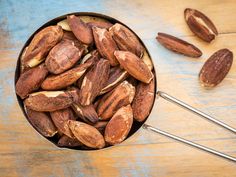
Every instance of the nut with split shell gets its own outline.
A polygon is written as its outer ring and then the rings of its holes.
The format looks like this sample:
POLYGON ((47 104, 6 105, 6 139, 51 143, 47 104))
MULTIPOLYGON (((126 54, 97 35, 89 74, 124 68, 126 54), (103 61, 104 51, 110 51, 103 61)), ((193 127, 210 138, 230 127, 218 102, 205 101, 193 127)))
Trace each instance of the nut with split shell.
POLYGON ((126 81, 124 81, 118 85, 115 89, 110 92, 106 93, 101 99, 98 104, 97 108, 97 112, 101 120, 107 120, 111 118, 115 113, 118 109, 131 103, 132 103, 135 93, 135 87, 131 84, 126 81))
POLYGON ((85 72, 92 64, 91 62, 87 62, 89 63, 82 64, 75 67, 65 72, 58 75, 53 75, 49 76, 43 81, 42 86, 41 84, 42 89, 47 90, 57 90, 65 88, 68 86, 69 86, 76 82, 85 72))
POLYGON ((18 80, 17 79, 16 87, 16 91, 17 95, 18 95, 23 99, 27 97, 28 95, 29 94, 36 90, 40 87, 42 82, 43 82, 46 77, 48 73, 48 71, 45 65, 46 64, 42 64, 38 66, 28 70, 21 74, 18 80))
POLYGON ((104 87, 101 91, 100 94, 101 95, 110 91, 116 87, 117 85, 123 81, 129 76, 128 72, 122 69, 118 66, 114 67, 110 69, 109 77, 104 87))
POLYGON ((108 79, 108 75, 110 68, 109 61, 104 59, 100 59, 86 74, 83 79, 80 90, 80 95, 79 93, 80 99, 80 104, 84 106, 89 105, 93 102, 96 97, 97 96, 98 96, 108 79))
POLYGON ((128 51, 115 51, 114 54, 122 67, 132 76, 138 80, 145 83, 151 83, 149 82, 153 79, 153 75, 152 73, 149 69, 147 65, 139 58, 134 54, 128 51))
POLYGON ((67 21, 69 25, 70 28, 78 40, 85 44, 89 45, 93 43, 93 36, 91 28, 84 22, 80 19, 81 18, 74 15, 70 15, 68 16, 67 17, 67 21))
POLYGON ((70 107, 73 102, 72 96, 66 92, 64 91, 39 91, 41 92, 36 92, 29 95, 29 97, 25 99, 24 104, 29 108, 36 111, 49 112, 67 108, 70 107))
POLYGON ((114 24, 109 30, 110 35, 111 34, 117 45, 120 50, 129 51, 133 53, 139 57, 141 57, 143 56, 144 48, 135 34, 132 32, 126 27, 118 23, 114 24))
POLYGON ((35 34, 26 51, 22 61, 23 61, 22 65, 23 63, 24 68, 32 67, 36 66, 45 60, 46 56, 51 49, 52 48, 61 40, 63 35, 63 31, 61 27, 59 26, 48 26, 40 31, 36 34, 35 34))
POLYGON ((93 27, 92 30, 93 30, 93 34, 96 46, 100 54, 103 58, 108 59, 111 65, 111 66, 115 66, 119 64, 115 56, 114 55, 114 51, 117 50, 118 50, 118 48, 115 42, 108 31, 107 30, 103 28, 93 27))
POLYGON ((187 8, 186 8, 184 12, 185 19, 191 31, 196 35, 203 40, 207 42, 210 42, 215 39, 215 38, 218 34, 218 32, 215 26, 211 20, 205 15, 201 12, 195 9, 187 8))

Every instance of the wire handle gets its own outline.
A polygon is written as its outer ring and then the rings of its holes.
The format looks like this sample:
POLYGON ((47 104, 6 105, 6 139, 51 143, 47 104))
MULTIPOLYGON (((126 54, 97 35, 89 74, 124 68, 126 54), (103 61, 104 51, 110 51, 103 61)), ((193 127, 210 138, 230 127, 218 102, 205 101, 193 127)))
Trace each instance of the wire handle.
POLYGON ((213 122, 218 125, 236 134, 236 129, 222 122, 211 116, 206 114, 199 110, 181 101, 169 95, 168 94, 161 91, 158 91, 157 94, 158 95, 166 100, 167 100, 179 106, 196 114, 197 115, 202 117, 212 122, 213 122))
POLYGON ((234 162, 236 162, 236 158, 233 157, 223 153, 207 147, 193 142, 182 138, 172 134, 166 132, 151 126, 150 125, 144 124, 143 127, 145 129, 152 131, 156 133, 158 133, 167 137, 183 143, 196 148, 218 156, 234 162))
MULTIPOLYGON (((161 130, 146 124, 144 124, 143 127, 145 129, 150 130, 156 133, 158 133, 165 136, 175 140, 191 146, 210 153, 226 159, 231 161, 236 162, 236 158, 223 153, 210 148, 204 146, 193 142, 182 138, 177 136, 161 130)), ((195 108, 169 95, 168 94, 158 90, 157 95, 175 104, 196 114, 197 115, 202 117, 224 128, 234 133, 236 133, 236 129, 216 119, 211 116, 206 114, 195 108)))

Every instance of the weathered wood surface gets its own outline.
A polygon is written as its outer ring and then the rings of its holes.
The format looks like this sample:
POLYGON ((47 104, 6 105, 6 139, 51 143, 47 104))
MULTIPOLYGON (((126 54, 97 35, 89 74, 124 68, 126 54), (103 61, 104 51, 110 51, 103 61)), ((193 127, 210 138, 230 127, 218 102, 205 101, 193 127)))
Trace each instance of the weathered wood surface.
MULTIPOLYGON (((205 90, 198 83, 198 73, 205 60, 214 52, 221 48, 228 48, 236 54, 236 2, 232 0, 223 1, 213 0, 186 1, 182 0, 177 1, 171 0, 165 1, 121 0, 107 1, 75 1, 54 1, 0 0, 0 113, 0 176, 107 176, 231 176, 236 176, 236 164, 154 134, 141 129, 134 135, 119 146, 92 152, 85 152, 63 149, 59 149, 38 134, 28 123, 21 112, 17 103, 14 91, 14 73, 17 57, 22 46, 32 32, 48 20, 55 17, 66 13, 78 11, 91 11, 105 14, 115 17, 128 25, 139 35, 146 45, 153 59, 157 70, 158 88, 218 118, 226 123, 236 127, 236 90, 236 64, 235 61, 226 79, 217 87, 211 90, 205 90), (183 12, 186 7, 196 8, 207 14, 214 22, 220 33, 216 40, 210 44, 205 43, 195 37, 188 28, 183 17, 183 12), (157 43, 155 39, 157 32, 166 32, 180 37, 194 43, 203 51, 204 55, 199 59, 192 59, 169 52, 157 43)), ((167 131, 231 155, 236 157, 236 136, 231 133, 169 103, 162 99, 158 99, 147 123, 167 131)))

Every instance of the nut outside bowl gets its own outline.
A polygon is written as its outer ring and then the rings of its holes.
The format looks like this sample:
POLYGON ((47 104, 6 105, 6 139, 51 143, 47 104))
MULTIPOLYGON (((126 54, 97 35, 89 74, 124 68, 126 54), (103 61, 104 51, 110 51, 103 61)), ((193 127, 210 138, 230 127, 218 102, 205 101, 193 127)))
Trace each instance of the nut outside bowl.
MULTIPOLYGON (((55 25, 60 21, 66 19, 67 15, 85 16, 97 17, 102 18, 114 24, 119 23, 123 25, 133 32, 138 38, 150 57, 151 59, 151 57, 146 47, 142 41, 135 32, 128 27, 123 23, 116 19, 102 14, 91 12, 73 12, 75 13, 71 13, 60 16, 50 20, 43 25, 39 28, 31 35, 23 46, 19 54, 17 61, 14 80, 15 85, 17 81, 20 76, 20 58, 26 46, 28 46, 34 35, 42 29, 46 27, 51 25, 55 25)), ((25 117, 38 133, 44 137, 52 143, 58 147, 59 147, 57 144, 58 138, 59 137, 55 136, 50 138, 44 136, 38 131, 35 128, 30 122, 25 110, 24 106, 23 101, 18 95, 16 95, 19 105, 25 117)), ((133 135, 139 130, 146 121, 147 119, 145 121, 141 122, 134 121, 131 129, 126 139, 130 138, 133 135)), ((85 151, 98 150, 102 150, 113 147, 115 146, 108 146, 102 149, 83 149, 80 147, 75 148, 71 148, 65 147, 68 149, 80 150, 85 151)), ((157 88, 156 85, 156 76, 155 78, 154 76, 155 82, 155 94, 157 88)), ((153 109, 154 101, 155 103, 155 98, 154 99, 151 110, 153 109)), ((153 72, 155 77, 155 68, 153 68, 153 72)), ((125 139, 122 143, 126 141, 125 139)), ((153 96, 156 97, 156 94, 153 96)), ((151 61, 153 62, 152 58, 151 61)))

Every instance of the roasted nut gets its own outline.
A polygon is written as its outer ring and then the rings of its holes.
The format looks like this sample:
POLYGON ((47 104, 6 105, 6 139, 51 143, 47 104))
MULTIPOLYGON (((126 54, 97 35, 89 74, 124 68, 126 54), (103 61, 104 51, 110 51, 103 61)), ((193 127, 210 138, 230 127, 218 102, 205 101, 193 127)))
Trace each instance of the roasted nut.
POLYGON ((50 113, 52 119, 55 125, 58 129, 58 131, 66 135, 71 138, 73 138, 74 137, 68 125, 68 120, 75 120, 75 118, 71 109, 70 108, 66 108, 66 109, 59 110, 51 112, 50 113))
POLYGON ((114 54, 122 67, 132 76, 138 80, 144 82, 144 83, 148 83, 152 80, 153 76, 152 72, 149 70, 147 65, 139 58, 134 54, 130 52, 126 51, 115 51, 114 54))
POLYGON ((136 91, 132 105, 134 119, 140 122, 144 121, 150 113, 154 100, 154 90, 155 88, 154 79, 148 84, 146 84, 141 82, 137 85, 136 90, 136 91))
POLYGON ((233 53, 227 49, 221 49, 216 52, 206 61, 201 70, 199 75, 199 79, 201 83, 204 87, 213 87, 219 84, 225 77, 229 71, 231 67, 233 60, 233 53))
POLYGON ((58 75, 54 75, 47 77, 41 85, 42 89, 47 90, 56 90, 64 88, 76 82, 85 72, 92 64, 91 62, 89 63, 87 63, 79 65, 76 67, 63 73, 58 75))
POLYGON ((69 122, 69 126, 71 130, 74 135, 80 142, 89 147, 99 149, 104 147, 105 146, 105 142, 103 137, 99 131, 95 128, 89 125, 78 121, 74 121, 70 120, 69 122))
POLYGON ((166 48, 177 53, 178 53, 191 57, 199 57, 203 54, 202 53, 198 48, 191 44, 185 41, 175 37, 168 34, 162 33, 158 33, 157 39, 161 45, 162 45, 166 48))
POLYGON ((196 35, 203 40, 207 42, 210 42, 215 39, 215 38, 218 34, 217 30, 215 26, 209 18, 199 11, 194 9, 186 8, 184 12, 185 19, 191 31, 196 35))
MULTIPOLYGON (((84 56, 83 59, 82 59, 80 64, 81 64, 85 63, 90 62, 94 64, 95 64, 100 60, 100 56, 97 50, 95 50, 91 52, 84 56)), ((83 76, 78 80, 77 85, 78 88, 81 88, 82 83, 85 75, 86 75, 90 68, 89 68, 83 76)))
POLYGON ((74 111, 79 117, 80 118, 87 123, 92 124, 96 123, 98 120, 98 116, 95 109, 93 105, 83 106, 78 103, 74 103, 72 106, 72 107, 74 111))
POLYGON ((92 28, 92 27, 96 27, 108 29, 114 24, 109 23, 111 22, 103 21, 91 21, 93 22, 88 22, 87 25, 92 28))
POLYGON ((105 133, 104 138, 105 136, 105 141, 110 144, 113 145, 120 143, 126 138, 132 126, 133 122, 133 114, 132 109, 130 105, 126 105, 128 106, 122 107, 116 112, 108 123, 105 129, 105 133))
POLYGON ((50 26, 43 29, 35 35, 28 47, 28 48, 23 59, 23 62, 24 68, 32 67, 36 66, 43 61, 50 50, 53 47, 61 40, 63 35, 63 31, 61 27, 59 26, 50 26))
POLYGON ((39 88, 41 84, 47 75, 48 73, 48 71, 44 64, 42 64, 38 66, 27 71, 26 71, 22 74, 20 76, 16 84, 16 91, 17 95, 18 95, 23 99, 28 96, 29 93, 31 93, 39 88))
POLYGON ((100 59, 88 72, 84 77, 81 87, 80 92, 80 104, 84 106, 89 105, 93 102, 95 98, 101 91, 108 79, 108 75, 110 68, 109 61, 104 59, 100 59))
POLYGON ((49 111, 49 112, 67 108, 68 107, 73 103, 73 99, 72 99, 71 95, 66 92, 62 91, 40 91, 42 92, 38 92, 30 94, 28 98, 24 101, 25 105, 29 108, 36 111, 49 111))
POLYGON ((142 57, 144 50, 144 48, 135 34, 132 32, 126 27, 118 23, 114 24, 109 30, 110 33, 115 41, 117 45, 120 50, 129 51, 133 53, 139 57, 142 57))
POLYGON ((82 48, 81 50, 76 47, 73 41, 67 40, 66 41, 62 41, 53 48, 50 52, 45 62, 48 69, 51 73, 55 74, 59 74, 71 68, 81 57, 84 51, 82 48))
POLYGON ((107 30, 102 28, 94 27, 91 29, 93 30, 93 34, 96 46, 98 50, 102 57, 109 60, 111 65, 114 66, 118 65, 119 64, 117 60, 114 55, 114 51, 118 49, 116 45, 116 44, 107 30))
POLYGON ((74 137, 75 138, 71 138, 65 135, 63 135, 59 140, 57 144, 58 144, 59 147, 71 147, 69 148, 74 147, 78 147, 83 145, 78 139, 74 137))
POLYGON ((39 112, 35 111, 32 110, 27 107, 25 107, 25 108, 29 122, 33 125, 36 130, 41 134, 46 137, 53 137, 57 132, 57 130, 50 117, 50 116, 43 112, 39 112))
POLYGON ((89 45, 89 44, 93 43, 93 36, 91 28, 78 17, 77 17, 74 15, 69 15, 68 17, 67 15, 67 20, 70 28, 78 40, 85 44, 89 45))
POLYGON ((114 88, 120 83, 125 80, 128 76, 128 75, 127 71, 126 71, 122 69, 118 66, 114 67, 110 69, 109 77, 103 89, 101 90, 100 95, 106 93, 110 91, 114 88))
POLYGON ((65 19, 57 23, 58 26, 61 26, 62 29, 67 31, 71 31, 71 30, 68 24, 67 19, 65 19))
POLYGON ((101 120, 106 120, 112 117, 117 110, 123 106, 125 106, 131 103, 132 103, 135 93, 135 87, 126 81, 124 81, 118 85, 115 89, 110 92, 109 92, 103 96, 99 103, 97 107, 97 112, 101 120))

